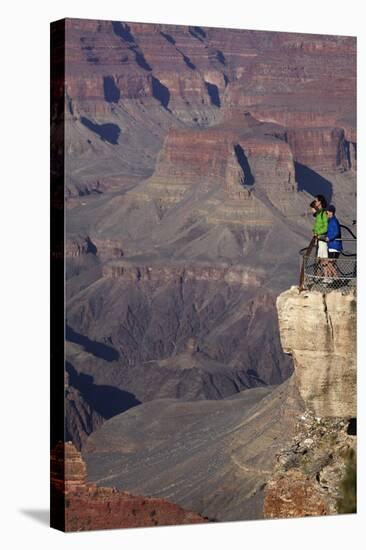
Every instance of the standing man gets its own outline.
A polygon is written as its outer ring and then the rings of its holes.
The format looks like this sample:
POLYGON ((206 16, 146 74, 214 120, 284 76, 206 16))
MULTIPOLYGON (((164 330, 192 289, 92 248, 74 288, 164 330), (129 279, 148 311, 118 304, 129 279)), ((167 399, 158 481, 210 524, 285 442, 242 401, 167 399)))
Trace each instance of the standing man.
POLYGON ((317 257, 320 258, 328 258, 328 248, 326 240, 328 229, 328 218, 326 210, 326 201, 324 195, 317 195, 313 202, 315 210, 315 220, 313 228, 313 235, 317 238, 318 242, 317 257))

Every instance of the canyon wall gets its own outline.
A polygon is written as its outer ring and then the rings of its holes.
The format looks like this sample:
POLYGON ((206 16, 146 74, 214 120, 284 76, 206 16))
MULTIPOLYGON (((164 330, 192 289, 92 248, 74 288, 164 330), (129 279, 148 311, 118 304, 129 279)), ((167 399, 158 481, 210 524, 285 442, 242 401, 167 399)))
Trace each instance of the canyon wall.
MULTIPOLYGON (((66 18, 66 133, 68 144, 66 150, 67 198, 70 202, 80 196, 98 195, 112 189, 132 188, 140 181, 151 176, 168 133, 182 130, 191 140, 180 139, 179 151, 205 140, 197 130, 210 128, 220 130, 220 124, 233 119, 240 119, 248 112, 257 120, 281 125, 296 161, 317 169, 332 171, 340 169, 356 170, 356 39, 352 37, 282 33, 191 26, 77 19, 66 18), (339 153, 344 149, 346 158, 339 153)), ((213 165, 220 160, 220 139, 202 154, 202 169, 208 151, 213 165), (211 156, 215 149, 218 156, 211 156)), ((191 162, 185 165, 186 174, 190 171, 191 162)), ((175 181, 174 192, 182 191, 175 181)))

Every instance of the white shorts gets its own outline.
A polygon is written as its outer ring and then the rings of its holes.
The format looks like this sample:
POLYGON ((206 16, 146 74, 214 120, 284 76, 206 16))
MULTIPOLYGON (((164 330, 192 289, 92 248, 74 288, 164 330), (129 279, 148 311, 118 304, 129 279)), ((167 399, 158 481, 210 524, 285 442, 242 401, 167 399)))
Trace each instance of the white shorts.
POLYGON ((322 258, 328 258, 328 247, 326 242, 324 241, 319 240, 318 243, 318 250, 317 257, 322 258))

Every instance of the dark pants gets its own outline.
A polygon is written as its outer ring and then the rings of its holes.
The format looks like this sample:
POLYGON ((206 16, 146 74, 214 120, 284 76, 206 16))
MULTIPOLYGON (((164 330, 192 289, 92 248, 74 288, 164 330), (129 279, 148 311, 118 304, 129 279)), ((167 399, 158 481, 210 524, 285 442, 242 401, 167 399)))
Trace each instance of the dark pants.
POLYGON ((328 258, 338 258, 340 254, 339 252, 328 252, 328 258))

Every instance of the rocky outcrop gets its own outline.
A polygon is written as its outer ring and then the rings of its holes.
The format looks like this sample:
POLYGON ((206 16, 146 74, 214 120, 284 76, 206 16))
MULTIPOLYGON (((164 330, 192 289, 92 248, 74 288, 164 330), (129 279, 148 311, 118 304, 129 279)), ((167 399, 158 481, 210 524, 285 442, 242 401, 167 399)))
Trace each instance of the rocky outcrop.
POLYGON ((333 171, 337 169, 349 169, 350 165, 348 160, 347 147, 344 135, 344 130, 341 128, 325 128, 290 128, 287 132, 287 139, 296 161, 313 169, 327 171, 333 171))
POLYGON ((313 410, 318 416, 343 417, 356 417, 356 313, 357 301, 355 291, 347 294, 337 291, 324 294, 315 291, 299 293, 297 286, 291 289, 279 295, 277 301, 281 343, 284 351, 293 357, 296 379, 299 391, 308 409, 313 410))
POLYGON ((260 184, 274 204, 281 210, 283 200, 295 194, 295 171, 293 155, 285 137, 284 129, 276 125, 262 123, 246 113, 209 128, 193 129, 173 129, 169 131, 157 159, 155 170, 152 176, 137 186, 125 196, 128 203, 134 202, 155 201, 160 220, 168 209, 193 194, 198 199, 206 193, 210 193, 208 200, 199 206, 199 214, 204 215, 207 221, 217 224, 217 218, 227 219, 231 223, 240 222, 242 226, 250 225, 267 226, 273 223, 272 215, 251 192, 254 183, 260 184))
MULTIPOLYGON (((315 416, 309 410, 297 418, 294 438, 277 454, 277 462, 272 476, 265 489, 264 508, 264 518, 282 518, 341 514, 339 505, 342 500, 342 481, 346 474, 349 458, 356 448, 356 441, 355 434, 349 422, 345 419, 322 418, 315 416)), ((350 486, 350 491, 355 492, 356 486, 350 486)))
POLYGON ((93 238, 93 241, 88 235, 84 237, 80 236, 67 240, 65 244, 65 257, 69 258, 73 258, 88 254, 98 255, 101 259, 121 258, 124 254, 120 239, 103 239, 93 238))
POLYGON ((84 237, 80 237, 71 239, 67 239, 65 245, 65 257, 77 257, 86 254, 97 254, 97 249, 95 245, 91 240, 89 236, 84 237))
POLYGON ((357 123, 356 116, 350 115, 339 119, 338 123, 344 130, 346 152, 348 163, 348 167, 351 171, 355 172, 357 169, 357 123))
POLYGON ((244 267, 233 267, 225 265, 199 264, 191 265, 157 265, 154 263, 148 266, 144 265, 138 266, 128 261, 111 261, 103 267, 103 275, 108 278, 117 279, 121 282, 126 283, 133 283, 150 284, 152 290, 158 285, 164 283, 176 283, 183 284, 190 281, 202 281, 220 283, 226 283, 251 288, 258 288, 261 284, 261 274, 257 271, 251 270, 244 267))
POLYGON ((86 466, 80 454, 71 442, 65 444, 60 441, 56 446, 51 449, 50 463, 51 469, 51 489, 56 490, 62 493, 71 492, 76 488, 84 486, 86 482, 86 466))
POLYGON ((102 239, 94 238, 93 241, 96 246, 98 254, 102 259, 119 258, 124 256, 124 252, 122 244, 120 239, 102 239))
POLYGON ((86 482, 87 476, 85 461, 72 443, 68 442, 64 444, 60 442, 51 452, 51 496, 53 504, 51 522, 51 526, 62 527, 65 532, 76 531, 166 525, 204 523, 209 520, 193 512, 187 511, 176 505, 162 499, 146 498, 118 490, 112 487, 98 487, 94 484, 86 482))
MULTIPOLYGON (((342 513, 343 485, 350 456, 354 456, 356 448, 356 320, 356 292, 345 293, 338 290, 323 294, 315 291, 299 293, 296 286, 278 296, 277 303, 281 341, 284 351, 293 355, 295 371, 293 377, 304 403, 304 413, 298 416, 292 440, 288 442, 277 455, 277 462, 272 475, 266 486, 264 502, 264 517, 272 518, 315 516, 342 513)), ((348 490, 354 498, 356 491, 355 481, 351 481, 348 490)))
POLYGON ((65 370, 65 432, 67 440, 71 440, 79 451, 80 450, 88 435, 102 424, 104 420, 103 416, 96 412, 85 399, 81 392, 69 384, 69 373, 65 370))
POLYGON ((327 515, 328 510, 326 503, 319 494, 316 482, 312 480, 310 476, 304 474, 297 470, 293 469, 283 474, 279 474, 275 479, 271 479, 267 486, 266 495, 264 505, 264 514, 265 518, 282 518, 299 517, 327 515))

